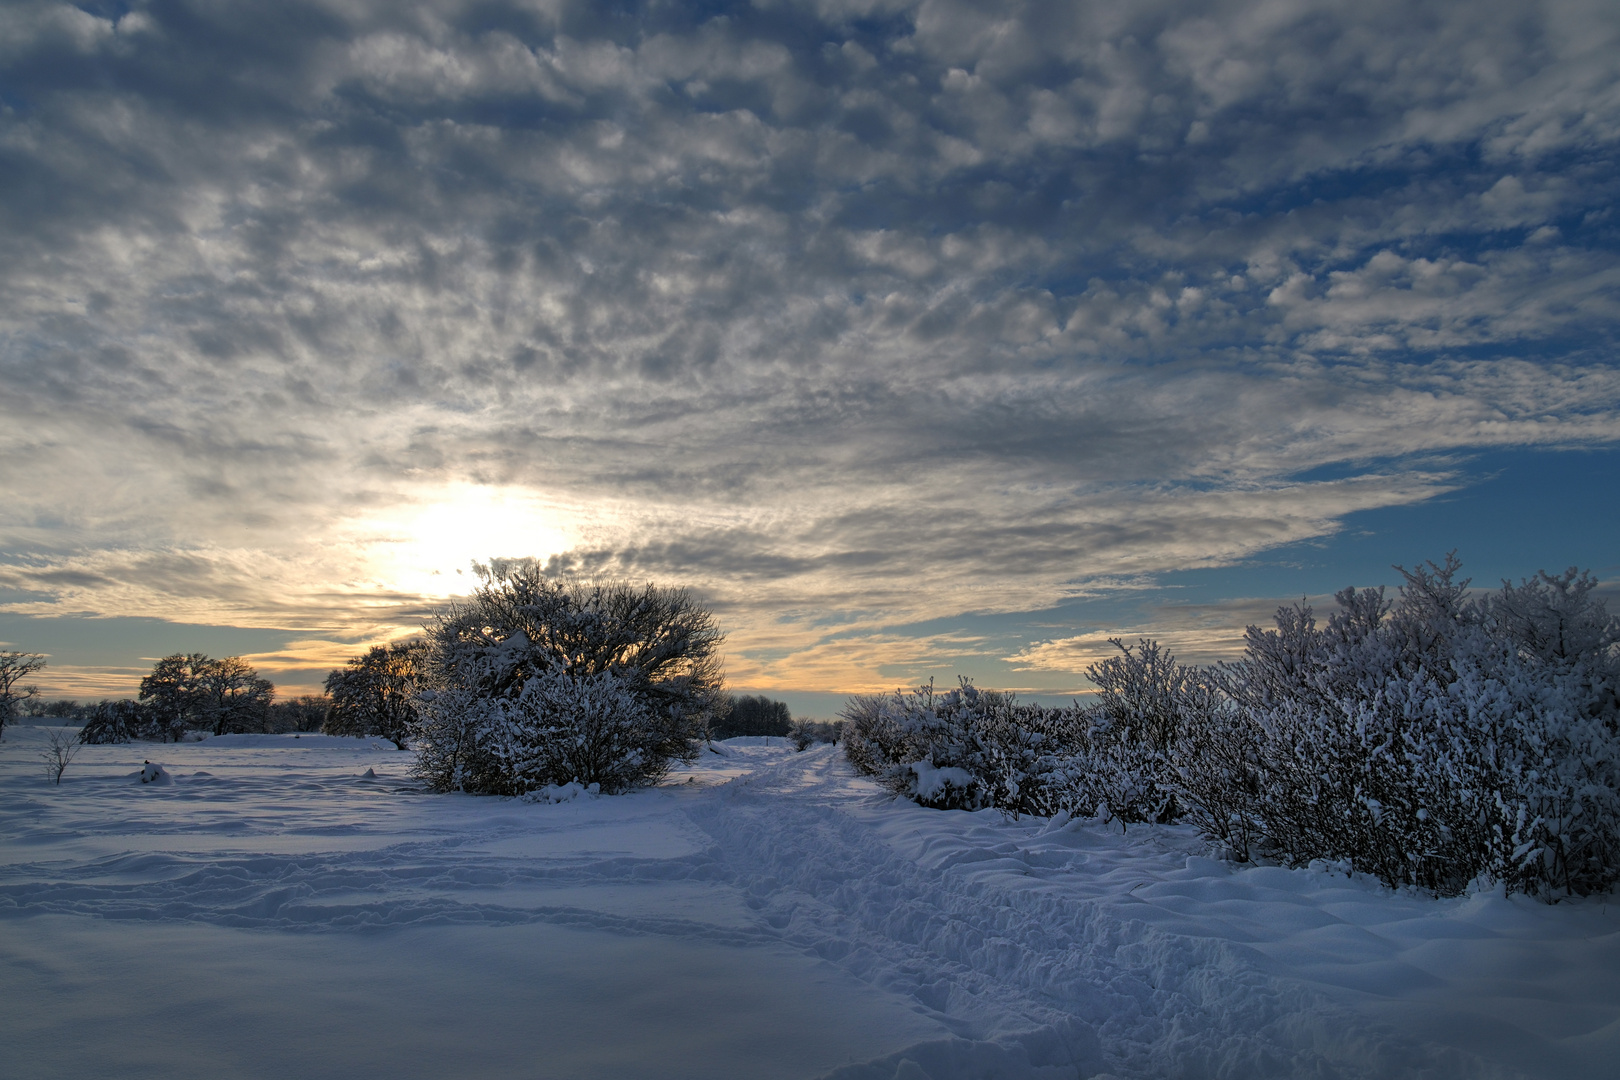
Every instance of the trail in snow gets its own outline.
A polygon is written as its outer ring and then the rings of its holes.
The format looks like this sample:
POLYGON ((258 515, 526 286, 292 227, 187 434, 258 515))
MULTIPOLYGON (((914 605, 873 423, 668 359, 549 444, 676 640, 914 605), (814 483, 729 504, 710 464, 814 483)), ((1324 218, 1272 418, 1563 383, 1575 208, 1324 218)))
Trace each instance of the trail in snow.
POLYGON ((1328 872, 1230 866, 1207 857, 1191 832, 921 810, 856 779, 831 747, 799 754, 772 740, 733 740, 654 791, 550 805, 418 793, 407 777, 408 756, 376 742, 249 737, 178 746, 88 747, 57 789, 45 784, 28 751, 44 736, 20 727, 0 747, 0 994, 25 1005, 0 1018, 31 1075, 212 1075, 331 1075, 385 1064, 398 1075, 910 1077, 1603 1077, 1620 1051, 1620 909, 1592 900, 1556 906, 1486 895, 1438 902, 1328 872), (117 1044, 157 1018, 187 1036, 187 1053, 143 1066, 117 1044), (190 995, 213 1024, 181 1020, 155 1002, 190 995), (135 774, 146 757, 163 762, 174 783, 142 787, 135 774))

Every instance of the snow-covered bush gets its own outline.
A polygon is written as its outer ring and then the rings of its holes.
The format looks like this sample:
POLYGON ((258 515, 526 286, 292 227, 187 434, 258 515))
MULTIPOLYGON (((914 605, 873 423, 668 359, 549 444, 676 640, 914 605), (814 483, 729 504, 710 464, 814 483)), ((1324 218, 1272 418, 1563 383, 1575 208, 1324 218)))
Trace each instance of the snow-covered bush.
POLYGON ((1175 752, 1184 735, 1184 714, 1202 703, 1209 690, 1204 673, 1179 663, 1155 641, 1142 639, 1133 647, 1111 638, 1120 654, 1088 667, 1086 675, 1099 689, 1098 701, 1087 710, 1077 760, 1067 768, 1067 810, 1088 816, 1100 812, 1122 822, 1170 822, 1180 816, 1175 752))
POLYGON ((1556 579, 1543 574, 1484 599, 1472 599, 1452 557, 1408 573, 1396 604, 1386 604, 1381 590, 1344 590, 1326 627, 1318 630, 1308 607, 1280 611, 1274 632, 1250 628, 1245 656, 1221 674, 1238 716, 1224 715, 1252 740, 1256 784, 1239 792, 1237 815, 1256 823, 1271 854, 1294 864, 1316 859, 1343 860, 1386 881, 1454 893, 1483 875, 1528 892, 1587 892, 1610 887, 1620 874, 1620 740, 1616 733, 1617 623, 1590 594, 1596 582, 1573 571, 1556 579))
POLYGON ((976 688, 964 677, 957 688, 941 694, 931 683, 908 692, 852 697, 842 711, 845 754, 854 766, 891 790, 927 806, 945 809, 995 807, 1009 813, 1049 814, 1064 808, 1063 797, 1079 729, 1079 711, 1018 703, 1013 695, 976 688))
POLYGON ((1258 853, 1292 865, 1323 859, 1374 874, 1386 882, 1455 894, 1482 877, 1543 895, 1594 892, 1620 881, 1620 620, 1607 614, 1589 574, 1539 575, 1485 597, 1473 595, 1454 555, 1407 573, 1394 603, 1379 589, 1344 589, 1324 627, 1304 605, 1280 609, 1273 630, 1248 629, 1242 660, 1209 671, 1181 665, 1156 643, 1145 639, 1087 670, 1100 695, 1090 708, 1042 709, 974 686, 851 698, 843 713, 846 755, 858 770, 924 805, 1110 817, 1123 823, 1188 820, 1242 859, 1258 853))
POLYGON ((90 708, 80 732, 80 743, 95 744, 126 743, 136 739, 158 738, 159 732, 148 711, 138 702, 127 699, 101 701, 90 708))
POLYGON ((556 669, 528 679, 516 700, 493 702, 497 718, 492 725, 489 749, 504 776, 512 778, 523 792, 575 782, 597 786, 608 795, 659 780, 667 771, 672 758, 683 757, 692 732, 679 715, 656 711, 647 697, 634 692, 634 680, 625 673, 611 670, 579 675, 556 669))
POLYGON ((481 582, 470 602, 451 606, 428 627, 424 670, 428 689, 420 694, 411 741, 417 752, 417 774, 436 790, 519 795, 548 784, 597 783, 608 793, 657 779, 674 760, 692 760, 722 698, 718 648, 722 638, 711 616, 683 590, 618 583, 586 584, 548 579, 531 560, 496 560, 477 568, 481 582))

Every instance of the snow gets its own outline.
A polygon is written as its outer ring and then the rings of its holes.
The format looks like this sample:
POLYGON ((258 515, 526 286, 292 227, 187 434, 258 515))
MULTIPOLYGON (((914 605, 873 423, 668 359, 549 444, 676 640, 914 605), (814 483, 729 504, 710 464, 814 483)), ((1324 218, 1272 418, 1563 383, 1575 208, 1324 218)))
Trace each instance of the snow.
POLYGON ((915 775, 914 794, 919 803, 934 804, 952 787, 962 791, 971 790, 975 785, 975 777, 966 770, 958 767, 936 768, 930 761, 916 761, 905 766, 915 775))
POLYGON ((768 1077, 858 1080, 1096 1077, 1610 1077, 1620 1047, 1620 907, 1601 896, 1553 905, 1487 891, 1439 901, 1335 870, 1237 866, 1218 860, 1190 829, 922 809, 856 777, 832 746, 795 753, 785 740, 731 739, 653 789, 608 798, 562 785, 551 801, 425 795, 409 776, 411 756, 380 740, 228 735, 193 744, 86 746, 54 788, 38 760, 47 729, 10 726, 0 747, 0 1025, 8 1075, 35 1077, 391 1076, 768 1077), (169 784, 133 783, 146 760, 161 764, 169 784))

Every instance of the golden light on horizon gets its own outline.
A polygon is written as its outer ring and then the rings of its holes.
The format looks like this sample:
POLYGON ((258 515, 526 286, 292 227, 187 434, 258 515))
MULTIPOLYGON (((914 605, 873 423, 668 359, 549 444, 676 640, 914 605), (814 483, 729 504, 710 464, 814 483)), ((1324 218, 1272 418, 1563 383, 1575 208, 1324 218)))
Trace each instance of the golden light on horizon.
POLYGON ((473 581, 471 565, 494 557, 533 558, 543 561, 572 547, 573 538, 562 522, 567 512, 525 488, 457 483, 426 495, 407 508, 360 519, 353 529, 370 580, 395 591, 439 599, 470 591, 473 581))

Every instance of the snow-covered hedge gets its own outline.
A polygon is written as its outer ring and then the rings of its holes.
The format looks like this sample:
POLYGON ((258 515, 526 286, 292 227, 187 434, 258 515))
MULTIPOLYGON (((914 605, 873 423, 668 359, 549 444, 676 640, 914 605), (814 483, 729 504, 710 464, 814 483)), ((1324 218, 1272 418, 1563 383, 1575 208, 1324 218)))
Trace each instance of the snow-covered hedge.
POLYGON ((1620 624, 1593 594, 1597 582, 1585 573, 1543 574, 1489 596, 1473 597, 1450 557, 1410 573, 1393 604, 1378 590, 1343 590, 1325 627, 1306 606, 1281 609, 1273 631, 1249 627, 1243 659, 1214 669, 1189 668, 1146 640, 1087 670, 1100 695, 1088 708, 1045 709, 967 684, 942 695, 930 686, 886 697, 853 697, 845 709, 846 754, 859 770, 925 805, 1109 817, 1124 822, 1189 820, 1240 858, 1263 855, 1293 865, 1320 859, 1352 865, 1387 882, 1454 894, 1482 877, 1546 896, 1607 890, 1620 878, 1620 624))
POLYGON ((711 616, 682 590, 615 583, 589 585, 547 579, 532 561, 495 561, 480 570, 481 584, 467 605, 453 605, 428 628, 424 675, 411 742, 417 753, 417 774, 436 790, 519 795, 576 781, 611 793, 659 779, 674 761, 694 759, 714 710, 721 704, 720 635, 711 616))

